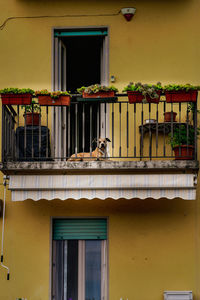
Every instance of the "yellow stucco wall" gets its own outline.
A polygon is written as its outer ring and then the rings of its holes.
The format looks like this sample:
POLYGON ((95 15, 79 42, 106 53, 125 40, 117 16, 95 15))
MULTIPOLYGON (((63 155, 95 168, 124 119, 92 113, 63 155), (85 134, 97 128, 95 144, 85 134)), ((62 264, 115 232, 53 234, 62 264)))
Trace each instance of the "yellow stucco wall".
POLYGON ((109 199, 105 201, 99 200, 82 200, 78 201, 70 200, 63 202, 59 200, 48 201, 44 200, 37 202, 31 200, 13 203, 8 197, 5 230, 5 262, 10 268, 10 281, 6 281, 6 272, 0 268, 1 299, 11 300, 21 296, 31 300, 38 300, 49 299, 51 222, 51 216, 87 216, 102 216, 108 217, 109 263, 109 299, 124 299, 163 300, 163 290, 192 290, 197 300, 198 292, 198 277, 197 255, 199 251, 198 241, 199 231, 197 221, 197 202, 180 200, 113 200, 109 199))
MULTIPOLYGON (((9 194, 7 200, 5 236, 5 262, 10 268, 10 281, 6 281, 6 272, 0 267, 0 299, 9 300, 24 296, 29 300, 49 300, 50 280, 50 224, 51 216, 109 216, 109 300, 117 300, 121 298, 132 300, 162 300, 164 290, 193 290, 196 299, 200 297, 199 284, 199 191, 197 201, 170 200, 133 200, 79 201, 69 200, 64 202, 58 201, 44 201, 34 202, 29 200, 21 203, 12 203, 9 194)), ((116 86, 121 90, 129 81, 157 82, 155 81, 199 84, 199 70, 200 66, 199 55, 200 44, 199 33, 200 22, 199 17, 200 2, 196 0, 154 1, 141 0, 135 1, 80 1, 0 0, 0 23, 2 24, 7 17, 18 16, 58 15, 69 14, 100 14, 117 13, 122 7, 133 6, 138 10, 131 23, 126 22, 122 15, 106 17, 20 19, 9 21, 0 33, 0 88, 12 86, 40 89, 44 88, 51 89, 52 49, 52 27, 108 26, 110 31, 110 74, 117 77, 116 86)), ((1 188, 0 197, 4 196, 1 188)), ((0 229, 2 225, 2 219, 0 219, 0 229)))

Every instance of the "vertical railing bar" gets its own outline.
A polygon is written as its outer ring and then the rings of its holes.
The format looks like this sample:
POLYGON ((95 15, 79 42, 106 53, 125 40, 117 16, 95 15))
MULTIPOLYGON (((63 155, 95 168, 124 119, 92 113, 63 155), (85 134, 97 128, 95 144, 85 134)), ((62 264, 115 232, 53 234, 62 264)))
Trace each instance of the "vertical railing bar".
POLYGON ((151 103, 149 103, 149 157, 151 161, 152 151, 152 139, 151 124, 150 122, 151 118, 151 103))
POLYGON ((26 154, 27 148, 26 150, 27 146, 27 136, 26 123, 26 119, 27 115, 26 114, 27 110, 26 109, 26 105, 25 108, 25 113, 24 124, 25 122, 24 131, 24 157, 26 160, 26 154))
POLYGON ((136 103, 134 103, 134 157, 136 157, 136 103))
POLYGON ((63 149, 64 143, 64 126, 65 126, 63 118, 63 107, 62 105, 60 109, 61 111, 61 160, 63 160, 64 156, 64 147, 63 149))
MULTIPOLYGON (((18 140, 16 135, 16 158, 19 158, 19 138, 18 140)), ((19 127, 19 119, 20 109, 19 105, 17 105, 17 127, 19 127)))
MULTIPOLYGON (((179 139, 180 141, 181 127, 181 110, 182 106, 181 108, 181 103, 179 103, 179 139)), ((179 144, 179 158, 181 155, 181 148, 179 144)))
POLYGON ((7 115, 7 111, 5 114, 5 125, 6 123, 5 130, 5 152, 6 162, 7 160, 8 152, 7 154, 8 150, 8 126, 7 115))
POLYGON ((78 140, 78 105, 79 104, 75 103, 75 157, 77 157, 78 147, 77 148, 78 140))
MULTIPOLYGON (((197 160, 197 137, 198 133, 197 124, 197 102, 194 103, 192 103, 193 109, 193 117, 194 133, 194 159, 197 160)), ((197 99, 195 100, 197 101, 197 99)))
MULTIPOLYGON (((171 118, 170 125, 171 138, 171 142, 173 140, 174 132, 173 120, 171 118)), ((173 157, 173 147, 171 147, 171 157, 173 157)), ((171 113, 173 110, 173 104, 171 101, 171 113)))
POLYGON ((114 103, 112 103, 112 158, 114 155, 114 103))
POLYGON ((32 117, 32 152, 31 150, 32 154, 32 158, 34 158, 34 147, 33 142, 34 144, 33 139, 34 141, 33 136, 33 131, 34 133, 33 128, 34 130, 33 125, 33 115, 34 105, 35 104, 31 103, 31 107, 32 117))
POLYGON ((9 158, 11 155, 11 151, 12 153, 11 148, 11 117, 9 113, 8 116, 8 150, 9 158))
POLYGON ((48 126, 48 106, 46 106, 46 158, 50 157, 49 156, 48 149, 49 141, 48 126))
POLYGON ((128 102, 127 105, 127 158, 128 156, 129 152, 128 154, 129 150, 129 115, 128 106, 128 102))
POLYGON ((119 114, 120 120, 119 135, 120 139, 119 152, 119 157, 121 157, 121 127, 122 129, 121 124, 121 120, 122 122, 121 117, 121 101, 119 104, 119 114))
POLYGON ((17 105, 17 127, 19 127, 19 114, 20 108, 19 110, 19 105, 17 105))
POLYGON ((97 142, 99 139, 100 135, 99 131, 100 133, 100 129, 99 116, 100 104, 97 104, 97 134, 96 132, 97 138, 97 142))
MULTIPOLYGON (((164 125, 163 140, 163 155, 165 158, 166 154, 166 128, 165 124, 166 126, 165 121, 164 119, 164 125)), ((163 111, 164 111, 163 115, 165 116, 166 108, 166 102, 163 102, 163 111)))
POLYGON ((85 150, 85 103, 83 103, 82 108, 82 151, 84 154, 85 150))
POLYGON ((8 150, 8 127, 7 116, 7 112, 5 112, 5 122, 6 126, 5 130, 6 128, 5 133, 5 154, 6 162, 8 159, 8 155, 7 150, 8 152, 7 148, 8 150))
MULTIPOLYGON (((104 110, 105 124, 105 139, 107 136, 107 105, 105 101, 104 106, 104 110)), ((106 152, 105 155, 106 157, 106 152)))
POLYGON ((39 114, 39 158, 41 158, 41 111, 39 114))
POLYGON ((144 105, 142 101, 142 105, 141 118, 141 141, 140 145, 141 143, 140 148, 140 156, 142 159, 143 155, 143 145, 144 131, 144 123, 143 125, 144 121, 144 110, 143 112, 144 105))
POLYGON ((15 128, 15 120, 13 119, 14 117, 12 119, 12 146, 13 144, 12 149, 12 160, 14 161, 16 158, 16 143, 15 128))
POLYGON ((53 122, 54 126, 53 133, 53 138, 54 142, 53 147, 53 155, 54 159, 56 155, 56 150, 55 152, 56 148, 56 110, 58 114, 57 107, 53 107, 53 122))
POLYGON ((107 105, 105 101, 104 106, 104 111, 105 125, 105 132, 104 130, 105 134, 105 138, 106 138, 107 130, 107 105))
POLYGON ((188 103, 187 103, 186 118, 187 133, 187 138, 186 139, 187 143, 186 141, 187 149, 187 157, 188 155, 189 149, 188 144, 189 146, 189 116, 188 107, 188 103))
POLYGON ((68 109, 68 131, 67 129, 68 133, 68 157, 70 157, 70 110, 71 110, 69 106, 68 109))
POLYGON ((6 106, 2 105, 2 128, 1 132, 2 138, 2 144, 1 146, 2 152, 1 156, 2 154, 2 162, 5 162, 5 107, 6 106))
POLYGON ((92 155, 92 105, 88 106, 90 107, 90 158, 92 155))
POLYGON ((156 111, 156 158, 158 155, 158 102, 156 105, 157 110, 156 111))

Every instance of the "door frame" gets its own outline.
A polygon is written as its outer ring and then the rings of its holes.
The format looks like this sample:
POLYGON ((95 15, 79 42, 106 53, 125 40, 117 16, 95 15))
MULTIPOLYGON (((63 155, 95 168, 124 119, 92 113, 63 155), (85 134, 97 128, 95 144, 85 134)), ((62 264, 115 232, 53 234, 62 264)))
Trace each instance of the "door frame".
MULTIPOLYGON (((75 29, 73 30, 95 29, 93 30, 106 28, 108 32, 108 35, 104 37, 102 50, 101 57, 101 75, 100 73, 101 80, 101 84, 105 85, 109 85, 109 39, 110 37, 109 26, 78 26, 68 27, 70 26, 64 27, 53 27, 52 30, 52 68, 51 81, 52 91, 59 89, 59 84, 58 80, 59 77, 56 69, 57 63, 55 59, 56 50, 55 49, 55 45, 54 30, 70 30, 75 29)), ((52 124, 51 129, 52 153, 56 156, 62 156, 60 145, 61 136, 62 136, 60 128, 58 128, 59 124, 58 119, 59 121, 61 117, 61 113, 64 117, 63 111, 63 108, 55 107, 57 108, 52 108, 52 124)), ((102 116, 101 118, 102 122, 101 123, 101 127, 102 137, 109 137, 110 130, 109 117, 110 113, 109 112, 109 104, 106 104, 107 115, 106 120, 103 116, 103 112, 101 112, 102 116), (105 129, 105 121, 106 123, 106 132, 105 129)), ((65 145, 62 149, 66 149, 65 145)), ((64 152, 64 157, 66 154, 64 152)), ((67 88, 66 86, 65 84, 65 88, 67 88)))

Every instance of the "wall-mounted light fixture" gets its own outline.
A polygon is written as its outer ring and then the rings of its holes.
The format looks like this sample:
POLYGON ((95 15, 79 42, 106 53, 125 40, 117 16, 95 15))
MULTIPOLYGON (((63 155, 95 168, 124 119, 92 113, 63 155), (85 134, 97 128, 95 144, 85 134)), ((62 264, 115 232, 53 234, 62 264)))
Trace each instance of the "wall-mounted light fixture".
POLYGON ((135 13, 136 12, 136 8, 130 7, 128 8, 123 8, 122 7, 121 12, 124 16, 127 21, 130 21, 135 13))

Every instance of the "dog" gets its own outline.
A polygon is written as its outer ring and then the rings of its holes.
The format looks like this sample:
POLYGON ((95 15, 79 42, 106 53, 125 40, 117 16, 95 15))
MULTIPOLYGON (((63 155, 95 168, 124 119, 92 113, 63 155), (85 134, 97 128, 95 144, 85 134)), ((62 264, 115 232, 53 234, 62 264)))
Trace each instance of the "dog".
POLYGON ((108 138, 99 138, 98 141, 97 140, 93 140, 97 142, 97 147, 96 148, 91 154, 86 152, 74 154, 67 160, 69 161, 73 161, 90 160, 103 159, 108 158, 107 147, 107 142, 111 142, 112 141, 108 138))

